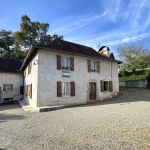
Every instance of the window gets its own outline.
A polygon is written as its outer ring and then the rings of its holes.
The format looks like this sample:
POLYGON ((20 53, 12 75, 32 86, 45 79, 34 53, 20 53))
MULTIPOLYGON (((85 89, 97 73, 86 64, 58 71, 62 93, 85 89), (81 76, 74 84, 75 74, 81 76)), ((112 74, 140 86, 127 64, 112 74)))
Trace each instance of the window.
POLYGON ((62 57, 62 64, 61 62, 62 66, 62 70, 69 70, 70 66, 70 58, 64 57, 62 57))
POLYGON ((30 74, 32 69, 32 62, 30 62, 28 66, 28 74, 30 74))
POLYGON ((91 61, 91 71, 96 72, 97 70, 97 63, 93 61, 91 61))
POLYGON ((100 61, 92 61, 89 59, 87 60, 88 68, 88 72, 90 73, 91 72, 95 72, 100 73, 100 61))
POLYGON ((104 81, 104 91, 109 91, 109 82, 108 81, 104 81))
POLYGON ((69 82, 65 82, 57 81, 57 97, 68 96, 75 96, 75 82, 73 81, 69 82))
POLYGON ((65 96, 70 96, 70 82, 69 82, 64 83, 63 81, 62 86, 62 95, 65 96))
POLYGON ((13 85, 4 85, 3 87, 3 91, 12 91, 13 89, 13 85))

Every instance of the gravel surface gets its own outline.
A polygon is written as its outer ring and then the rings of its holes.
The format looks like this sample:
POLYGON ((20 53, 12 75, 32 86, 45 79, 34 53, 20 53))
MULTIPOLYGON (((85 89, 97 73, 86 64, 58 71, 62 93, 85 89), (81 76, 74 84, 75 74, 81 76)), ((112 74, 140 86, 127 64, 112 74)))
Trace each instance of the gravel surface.
POLYGON ((150 89, 126 89, 124 88, 120 91, 125 93, 122 96, 114 100, 96 104, 84 105, 84 106, 68 108, 60 110, 53 111, 40 113, 27 113, 22 110, 17 104, 9 105, 0 105, 0 149, 13 150, 56 150, 54 149, 63 150, 122 150, 136 150, 150 150, 150 89))

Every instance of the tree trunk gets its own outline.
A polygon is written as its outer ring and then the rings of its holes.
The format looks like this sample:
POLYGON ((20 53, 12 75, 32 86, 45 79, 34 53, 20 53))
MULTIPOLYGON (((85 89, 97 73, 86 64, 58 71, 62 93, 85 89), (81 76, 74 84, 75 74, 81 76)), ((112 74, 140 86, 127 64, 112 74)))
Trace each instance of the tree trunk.
POLYGON ((135 76, 135 69, 136 68, 132 69, 132 72, 135 76))

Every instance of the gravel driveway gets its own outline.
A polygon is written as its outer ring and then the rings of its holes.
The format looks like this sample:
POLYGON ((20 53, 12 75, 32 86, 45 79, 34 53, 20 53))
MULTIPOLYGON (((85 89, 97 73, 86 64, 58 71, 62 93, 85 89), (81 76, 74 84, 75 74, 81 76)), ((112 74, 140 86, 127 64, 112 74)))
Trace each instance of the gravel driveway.
POLYGON ((8 150, 52 150, 56 149, 61 150, 83 150, 119 150, 123 149, 132 150, 136 149, 143 150, 150 150, 150 89, 126 89, 124 88, 120 91, 125 93, 120 97, 115 100, 96 104, 84 105, 84 106, 68 108, 49 112, 37 113, 27 113, 22 110, 17 104, 11 105, 0 105, 0 148, 8 150))

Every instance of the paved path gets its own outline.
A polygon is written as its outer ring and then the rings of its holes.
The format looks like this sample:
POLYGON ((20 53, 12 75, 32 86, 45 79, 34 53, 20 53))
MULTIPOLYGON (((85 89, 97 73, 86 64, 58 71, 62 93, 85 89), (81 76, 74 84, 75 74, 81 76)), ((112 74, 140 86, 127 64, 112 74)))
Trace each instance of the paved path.
POLYGON ((121 89, 121 92, 124 92, 123 96, 120 97, 115 100, 97 104, 80 106, 81 107, 75 107, 59 110, 41 113, 27 113, 20 108, 17 104, 8 106, 4 105, 0 106, 0 148, 8 150, 52 150, 56 149, 65 150, 73 150, 71 149, 80 150, 80 149, 87 150, 101 150, 99 149, 108 150, 118 150, 125 149, 132 150, 136 149, 143 150, 150 150, 150 90, 146 89, 135 89, 121 89))

